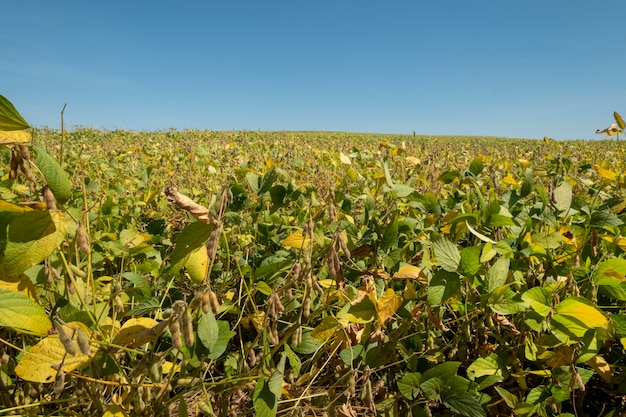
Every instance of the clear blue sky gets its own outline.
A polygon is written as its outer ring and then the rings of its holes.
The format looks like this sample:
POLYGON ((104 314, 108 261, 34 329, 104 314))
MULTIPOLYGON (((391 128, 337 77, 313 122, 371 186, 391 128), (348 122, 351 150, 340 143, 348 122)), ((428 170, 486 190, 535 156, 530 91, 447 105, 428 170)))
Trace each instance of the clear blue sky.
POLYGON ((594 132, 611 124, 614 109, 626 116, 626 0, 410 0, 159 1, 86 1, 12 0, 2 2, 0 34, 0 93, 12 101, 31 125, 60 127, 60 111, 66 102, 65 126, 142 130, 198 128, 217 130, 323 130, 382 133, 412 133, 435 135, 479 135, 541 138, 545 135, 558 139, 599 138, 594 132))

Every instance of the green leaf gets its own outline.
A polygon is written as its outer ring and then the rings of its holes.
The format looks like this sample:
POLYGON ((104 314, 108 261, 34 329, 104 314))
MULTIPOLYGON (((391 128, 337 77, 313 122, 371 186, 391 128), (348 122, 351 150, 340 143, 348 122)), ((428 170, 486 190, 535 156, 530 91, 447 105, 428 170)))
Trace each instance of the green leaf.
POLYGON ((532 168, 527 168, 524 173, 524 178, 522 186, 520 190, 520 196, 523 197, 527 196, 532 190, 534 186, 533 172, 532 168))
POLYGON ((320 345, 320 341, 313 337, 310 331, 302 331, 302 339, 298 345, 292 345, 292 349, 296 352, 302 355, 307 355, 312 354, 317 351, 320 345))
POLYGON ((438 364, 424 372, 422 375, 422 380, 426 381, 437 376, 443 380, 450 378, 455 375, 457 375, 458 369, 462 363, 458 361, 449 361, 439 364, 438 364))
POLYGON ((496 261, 488 270, 486 274, 486 281, 487 293, 491 293, 496 289, 501 287, 505 285, 507 280, 510 264, 510 259, 505 257, 499 257, 496 261))
POLYGON ((275 371, 270 378, 260 377, 256 384, 253 396, 253 405, 256 417, 275 417, 277 412, 278 404, 282 390, 283 375, 279 371, 275 371))
POLYGON ((504 361, 496 353, 491 353, 483 357, 477 358, 467 369, 467 376, 472 380, 486 376, 495 375, 503 375, 503 370, 505 367, 504 361))
POLYGON ((484 170, 484 163, 481 158, 476 158, 471 161, 468 170, 472 175, 476 177, 477 176, 484 170))
MULTIPOLYGON (((528 303, 524 301, 520 295, 506 286, 500 287, 505 289, 503 294, 494 300, 489 299, 489 305, 492 310, 498 314, 507 315, 516 314, 525 310, 529 307, 528 303)), ((497 290, 491 293, 496 294, 497 290)))
POLYGON ((336 317, 340 320, 345 320, 351 323, 367 323, 373 321, 376 316, 376 308, 369 297, 366 297, 355 305, 347 304, 337 313, 336 317))
POLYGON ((72 195, 72 190, 70 181, 67 175, 58 162, 41 147, 35 146, 33 148, 35 152, 37 166, 45 178, 46 183, 57 199, 62 204, 68 201, 72 195))
POLYGON ((218 323, 213 312, 210 310, 206 313, 204 313, 198 322, 198 327, 197 331, 198 337, 203 345, 210 351, 208 352, 213 352, 219 338, 220 329, 219 328, 218 323))
POLYGON ((398 390, 402 396, 409 400, 413 400, 417 399, 420 393, 421 374, 418 372, 404 374, 402 378, 397 382, 398 390))
POLYGON ((480 404, 477 398, 467 392, 465 393, 459 394, 446 398, 443 403, 447 407, 452 411, 466 417, 486 417, 486 413, 480 404))
POLYGON ((437 306, 444 303, 453 296, 460 289, 461 285, 460 279, 456 273, 447 272, 442 270, 437 270, 431 279, 428 286, 427 293, 427 302, 429 306, 437 306))
POLYGON ((213 346, 211 353, 206 356, 210 359, 215 360, 219 359, 226 350, 228 346, 229 340, 236 334, 230 328, 229 322, 225 320, 217 320, 218 330, 218 337, 213 346))
POLYGON ((53 210, 24 212, 9 222, 7 229, 7 240, 3 260, 6 273, 13 276, 18 275, 47 258, 61 243, 65 239, 67 228, 67 221, 63 213, 53 210))
POLYGON ((593 276, 593 281, 598 285, 618 286, 619 285, 626 282, 626 259, 620 258, 613 258, 606 261, 600 262, 597 266, 593 276))
POLYGON ((623 130, 624 129, 626 128, 626 125, 623 119, 620 114, 615 111, 614 112, 614 118, 619 128, 623 130))
POLYGON ((533 310, 539 314, 543 317, 547 317, 552 310, 552 292, 546 288, 538 287, 533 287, 522 294, 521 298, 529 304, 533 310))
POLYGON ((264 193, 270 190, 271 187, 277 176, 276 170, 272 169, 266 173, 261 181, 261 183, 258 192, 260 194, 264 193))
POLYGON ((35 302, 26 295, 16 291, 12 291, 0 288, 0 327, 5 327, 12 328, 18 331, 33 333, 44 337, 52 327, 52 325, 44 308, 35 302))
POLYGON ((571 184, 566 180, 565 180, 555 188, 554 193, 555 203, 555 207, 557 211, 562 212, 567 212, 571 206, 573 195, 571 184))
POLYGON ((380 247, 381 251, 386 251, 397 246, 398 240, 398 221, 397 216, 394 216, 392 220, 388 226, 384 230, 380 247))
POLYGON ((441 401, 441 393, 444 388, 444 383, 442 379, 437 377, 433 377, 435 378, 431 378, 420 384, 420 388, 428 399, 434 401, 441 401))
POLYGON ((449 272, 456 272, 459 266, 461 260, 461 256, 456 245, 446 238, 440 238, 432 242, 435 257, 443 269, 449 272))
POLYGON ((0 131, 4 130, 5 131, 22 130, 26 129, 30 127, 29 125, 15 108, 11 102, 7 99, 4 96, 0 95, 0 131))
POLYGON ((592 227, 619 226, 624 222, 611 212, 607 210, 597 210, 592 213, 589 224, 592 227))
POLYGON ((204 244, 209 238, 214 226, 203 222, 194 222, 185 227, 178 236, 173 254, 167 271, 175 275, 184 265, 192 252, 204 244))
POLYGON ((461 258, 459 265, 459 270, 464 274, 468 276, 473 276, 477 274, 481 265, 480 261, 480 257, 482 249, 482 246, 470 246, 462 249, 460 253, 461 258))
POLYGON ((496 385, 495 389, 509 407, 513 409, 518 403, 518 398, 513 394, 501 387, 497 386, 496 385))
POLYGON ((288 361, 291 367, 291 372, 296 378, 299 376, 302 366, 302 362, 299 357, 289 346, 289 344, 284 344, 284 351, 288 361))
POLYGON ((351 346, 342 350, 339 355, 346 365, 352 368, 354 365, 355 360, 359 359, 362 355, 365 350, 365 346, 361 344, 356 344, 358 345, 351 346))

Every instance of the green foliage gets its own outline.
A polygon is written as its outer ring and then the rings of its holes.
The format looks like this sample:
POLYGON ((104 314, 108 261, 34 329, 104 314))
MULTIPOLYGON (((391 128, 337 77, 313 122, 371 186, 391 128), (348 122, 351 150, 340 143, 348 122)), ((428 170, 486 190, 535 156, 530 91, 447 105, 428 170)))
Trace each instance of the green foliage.
MULTIPOLYGON (((0 376, 9 396, 2 395, 3 409, 24 414, 165 415, 176 414, 291 416, 295 415, 530 416, 623 414, 625 391, 621 373, 626 345, 626 206, 625 153, 609 142, 546 142, 489 138, 438 138, 303 132, 223 132, 187 131, 137 132, 76 129, 62 139, 57 131, 38 131, 34 162, 24 158, 28 145, 6 145, 5 174, 0 182, 0 345, 3 351, 0 376), (11 173, 11 160, 19 154, 34 170, 11 173), (61 210, 37 194, 45 183, 62 205, 61 210), (64 142, 63 169, 50 155, 58 152, 64 142), (175 187, 181 193, 172 201, 164 191, 175 187), (191 258, 202 249, 202 259, 191 258)), ((12 110, 3 113, 10 120, 16 119, 12 110)))

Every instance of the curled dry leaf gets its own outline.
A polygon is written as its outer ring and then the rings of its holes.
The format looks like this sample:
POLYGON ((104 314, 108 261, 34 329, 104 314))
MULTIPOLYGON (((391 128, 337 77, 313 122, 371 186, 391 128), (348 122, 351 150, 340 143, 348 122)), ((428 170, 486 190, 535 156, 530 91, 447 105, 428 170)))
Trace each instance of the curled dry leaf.
POLYGON ((429 319, 437 328, 443 332, 447 332, 450 330, 443 322, 440 317, 436 316, 432 311, 430 307, 427 307, 427 314, 429 319))
POLYGON ((209 209, 197 203, 188 197, 178 192, 178 190, 174 187, 170 187, 165 190, 165 194, 168 201, 176 205, 180 208, 189 212, 199 221, 209 224, 215 224, 215 217, 210 213, 209 209))
POLYGON ((506 317, 502 315, 496 314, 495 316, 495 320, 501 325, 508 327, 514 334, 519 335, 520 333, 512 322, 509 321, 506 317))

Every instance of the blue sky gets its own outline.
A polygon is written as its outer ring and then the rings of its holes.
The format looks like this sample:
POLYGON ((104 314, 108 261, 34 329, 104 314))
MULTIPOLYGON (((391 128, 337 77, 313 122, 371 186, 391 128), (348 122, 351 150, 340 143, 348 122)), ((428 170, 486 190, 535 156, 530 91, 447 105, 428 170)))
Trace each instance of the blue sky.
POLYGON ((60 111, 66 102, 65 126, 142 130, 198 128, 216 130, 322 130, 381 133, 412 133, 432 135, 476 135, 541 138, 545 135, 556 139, 599 138, 594 130, 610 125, 614 109, 626 116, 625 88, 626 82, 626 2, 622 0, 429 0, 211 1, 13 1, 2 1, 3 24, 0 28, 0 93, 12 101, 31 125, 60 127, 60 111))

